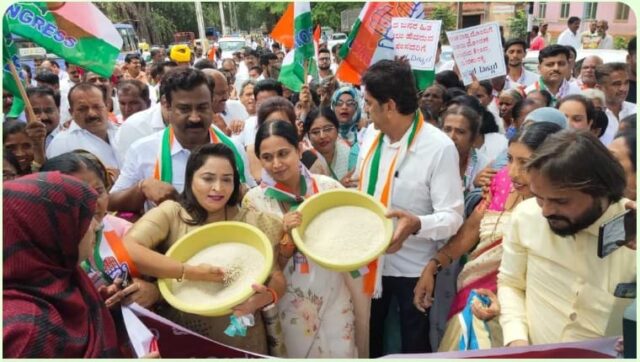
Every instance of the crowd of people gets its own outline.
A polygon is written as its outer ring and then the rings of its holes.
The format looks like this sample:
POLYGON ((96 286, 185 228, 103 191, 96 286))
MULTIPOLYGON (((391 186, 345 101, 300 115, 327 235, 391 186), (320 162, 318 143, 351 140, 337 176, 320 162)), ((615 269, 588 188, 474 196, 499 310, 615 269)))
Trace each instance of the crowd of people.
MULTIPOLYGON (((382 60, 368 67, 360 85, 342 84, 334 73, 340 61, 337 47, 318 51, 319 76, 294 93, 277 80, 285 51, 275 42, 270 49, 249 47, 225 60, 192 55, 189 47, 174 46, 168 55, 161 49, 152 51, 150 63, 134 53, 117 65, 110 79, 67 63, 65 73, 50 59, 39 64, 26 92, 36 118, 3 120, 3 207, 4 247, 3 332, 5 357, 130 357, 122 322, 115 312, 120 304, 136 303, 210 339, 255 353, 269 354, 274 339, 283 342, 289 358, 375 358, 384 355, 392 334, 399 333, 402 354, 579 341, 622 334, 622 311, 631 301, 616 294, 618 285, 636 282, 635 241, 604 258, 597 257, 599 225, 628 209, 636 209, 636 39, 629 41, 627 63, 610 63, 596 56, 587 57, 575 70, 576 44, 548 44, 543 29, 534 39, 509 39, 503 46, 507 75, 464 85, 454 63, 450 68, 437 58, 435 83, 420 92, 409 65, 404 59, 382 60), (254 285, 255 294, 232 310, 238 316, 253 314, 257 322, 242 339, 225 335, 228 317, 208 317, 181 312, 163 301, 155 278, 221 281, 225 271, 213 265, 185 265, 162 255, 182 236, 203 225, 231 220, 253 224, 266 234, 276 250, 272 272, 264 285, 254 285), (360 277, 323 268, 297 250, 289 233, 303 221, 297 206, 311 195, 335 188, 355 188, 383 202, 395 227, 388 250, 375 269, 360 277), (125 278, 114 278, 94 272, 96 239, 115 236, 125 247, 136 270, 125 278), (260 310, 276 304, 282 334, 268 335, 260 310), (527 50, 539 47, 539 74, 526 70, 522 64, 527 50), (378 275, 371 291, 365 279, 378 275), (473 343, 465 326, 474 326, 473 343)), ((605 20, 597 24, 598 37, 587 38, 603 47, 608 42, 605 20)), ((3 110, 10 108, 11 97, 3 93, 3 110)))

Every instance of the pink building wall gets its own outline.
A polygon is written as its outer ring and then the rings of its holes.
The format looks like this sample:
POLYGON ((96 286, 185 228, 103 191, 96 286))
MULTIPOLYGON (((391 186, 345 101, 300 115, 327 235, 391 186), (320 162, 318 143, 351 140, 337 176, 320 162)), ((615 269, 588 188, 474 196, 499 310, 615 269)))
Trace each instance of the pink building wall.
MULTIPOLYGON (((616 14, 617 2, 599 2, 597 6, 596 17, 597 20, 607 20, 609 25, 608 33, 614 36, 623 36, 627 38, 634 36, 636 33, 636 14, 630 7, 628 20, 614 20, 616 14)), ((548 30, 554 39, 563 31, 566 29, 567 19, 560 19, 561 6, 562 2, 548 2, 546 10, 546 17, 538 21, 549 23, 548 30)), ((585 31, 588 28, 589 20, 585 22, 583 18, 584 12, 585 2, 570 2, 569 16, 576 16, 582 19, 581 25, 579 32, 585 31)), ((534 16, 539 19, 539 2, 534 2, 534 16)), ((626 5, 630 4, 627 0, 626 5)))

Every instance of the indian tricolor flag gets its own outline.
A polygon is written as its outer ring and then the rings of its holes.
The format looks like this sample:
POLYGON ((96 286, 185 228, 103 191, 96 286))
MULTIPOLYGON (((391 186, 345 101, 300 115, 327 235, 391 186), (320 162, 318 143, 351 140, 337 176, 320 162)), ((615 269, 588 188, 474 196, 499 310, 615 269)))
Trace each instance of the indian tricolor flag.
MULTIPOLYGON (((361 77, 372 64, 384 59, 394 59, 393 35, 391 26, 393 17, 424 19, 424 10, 421 2, 367 2, 361 11, 346 42, 340 49, 340 56, 343 60, 337 70, 337 76, 340 81, 353 84, 361 84, 361 77)), ((422 90, 432 83, 434 78, 434 71, 420 72, 414 71, 418 87, 422 90)))
MULTIPOLYGON (((19 59, 17 55, 17 50, 13 40, 11 34, 8 30, 8 24, 3 17, 3 50, 2 59, 3 71, 2 76, 3 89, 9 92, 13 95, 13 102, 10 110, 2 110, 6 112, 5 117, 14 118, 18 118, 23 111, 25 106, 24 102, 20 94, 19 87, 12 74, 10 68, 9 63, 13 63, 20 76, 21 76, 19 59)), ((21 78, 20 80, 23 84, 24 88, 24 80, 21 78)))
POLYGON ((109 19, 92 4, 87 2, 19 2, 10 5, 4 16, 8 24, 10 32, 28 39, 69 62, 75 64, 105 77, 110 77, 112 73, 123 42, 121 37, 109 19))
POLYGON ((302 86, 305 82, 305 74, 309 74, 309 70, 314 66, 312 60, 315 54, 313 39, 313 31, 310 2, 299 2, 295 1, 293 6, 294 10, 294 20, 293 24, 294 42, 294 49, 285 56, 278 80, 286 87, 295 92, 300 92, 302 86), (305 72, 305 66, 307 67, 305 72))

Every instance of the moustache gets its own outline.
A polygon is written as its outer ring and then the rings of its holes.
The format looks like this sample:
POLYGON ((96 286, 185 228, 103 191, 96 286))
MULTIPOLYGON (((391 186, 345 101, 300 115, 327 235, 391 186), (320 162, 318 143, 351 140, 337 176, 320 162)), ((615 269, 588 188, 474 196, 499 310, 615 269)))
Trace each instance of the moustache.
POLYGON ((88 123, 93 122, 99 122, 102 120, 98 117, 93 117, 95 118, 90 118, 86 119, 87 124, 88 123))
POLYGON ((566 221, 564 222, 570 223, 570 220, 564 216, 552 215, 545 218, 549 221, 566 221))

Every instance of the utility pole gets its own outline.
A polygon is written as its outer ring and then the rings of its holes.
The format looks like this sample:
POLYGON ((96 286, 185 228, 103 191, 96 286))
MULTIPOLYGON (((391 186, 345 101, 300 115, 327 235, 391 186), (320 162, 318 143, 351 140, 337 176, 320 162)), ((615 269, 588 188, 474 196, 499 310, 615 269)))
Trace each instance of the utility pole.
POLYGON ((208 49, 206 42, 205 26, 204 25, 203 13, 201 3, 199 0, 195 0, 195 8, 198 28, 199 38, 201 42, 203 49, 205 53, 208 49))
POLYGON ((457 12, 456 19, 456 29, 460 29, 462 28, 463 20, 463 3, 459 1, 456 6, 457 9, 456 14, 457 12))
POLYGON ((226 36, 228 35, 227 30, 225 23, 224 9, 223 6, 222 1, 218 2, 219 6, 220 15, 222 31, 222 36, 226 36))

